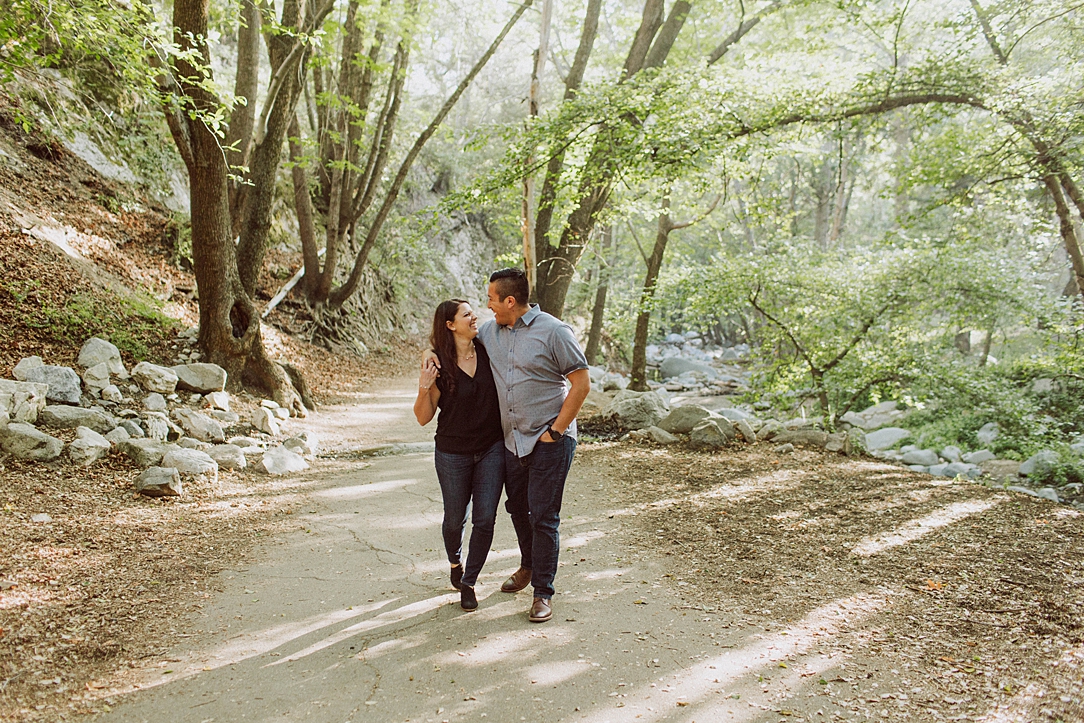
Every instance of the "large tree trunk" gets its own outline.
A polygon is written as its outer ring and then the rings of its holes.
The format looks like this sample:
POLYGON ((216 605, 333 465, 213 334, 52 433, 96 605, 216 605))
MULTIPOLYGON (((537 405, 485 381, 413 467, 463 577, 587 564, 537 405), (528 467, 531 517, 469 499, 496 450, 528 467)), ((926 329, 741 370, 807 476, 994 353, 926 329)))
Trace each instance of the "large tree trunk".
POLYGON ((602 238, 599 256, 599 264, 598 281, 585 354, 587 361, 591 366, 597 363, 601 340, 602 325, 603 325, 610 272, 610 261, 605 257, 612 244, 613 232, 613 226, 609 225, 602 230, 602 238))
POLYGON ((659 216, 654 247, 648 260, 643 287, 641 294, 635 329, 630 388, 636 391, 646 391, 646 350, 651 312, 651 305, 654 299, 656 283, 661 269, 663 259, 670 232, 675 228, 669 212, 670 201, 668 193, 663 200, 663 209, 659 216))
POLYGON ((189 172, 191 206, 193 259, 200 302, 200 324, 199 345, 206 359, 221 366, 227 371, 229 389, 238 390, 246 379, 268 390, 280 404, 300 415, 306 411, 284 372, 268 358, 263 347, 259 315, 241 282, 231 230, 227 162, 217 137, 203 121, 204 114, 216 113, 220 102, 200 81, 211 64, 204 39, 207 35, 208 7, 206 0, 176 0, 174 4, 175 41, 181 49, 194 50, 203 67, 199 68, 183 59, 177 59, 173 83, 192 113, 179 103, 166 108, 168 124, 189 172))

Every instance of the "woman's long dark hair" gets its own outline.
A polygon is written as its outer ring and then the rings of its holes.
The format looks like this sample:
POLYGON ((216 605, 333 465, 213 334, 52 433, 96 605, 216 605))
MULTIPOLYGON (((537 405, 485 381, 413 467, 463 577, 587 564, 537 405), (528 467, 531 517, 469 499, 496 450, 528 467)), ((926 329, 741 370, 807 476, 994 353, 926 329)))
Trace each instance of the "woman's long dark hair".
POLYGON ((455 371, 458 364, 457 351, 453 332, 447 328, 446 322, 454 322, 459 306, 469 302, 459 299, 450 299, 440 303, 435 311, 430 341, 432 348, 437 355, 440 362, 441 374, 438 382, 442 394, 451 396, 455 391, 456 375, 455 371))

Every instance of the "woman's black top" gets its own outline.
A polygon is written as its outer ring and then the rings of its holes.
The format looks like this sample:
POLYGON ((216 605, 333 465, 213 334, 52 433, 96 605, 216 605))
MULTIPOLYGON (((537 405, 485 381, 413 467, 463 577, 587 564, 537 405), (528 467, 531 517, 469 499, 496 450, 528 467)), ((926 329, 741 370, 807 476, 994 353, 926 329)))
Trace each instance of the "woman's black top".
POLYGON ((455 364, 451 364, 456 376, 455 391, 449 394, 441 376, 436 382, 441 393, 438 403, 439 413, 435 440, 436 448, 444 453, 467 454, 484 451, 503 438, 503 432, 497 394, 488 356, 482 344, 476 341, 477 362, 475 376, 471 377, 455 364))

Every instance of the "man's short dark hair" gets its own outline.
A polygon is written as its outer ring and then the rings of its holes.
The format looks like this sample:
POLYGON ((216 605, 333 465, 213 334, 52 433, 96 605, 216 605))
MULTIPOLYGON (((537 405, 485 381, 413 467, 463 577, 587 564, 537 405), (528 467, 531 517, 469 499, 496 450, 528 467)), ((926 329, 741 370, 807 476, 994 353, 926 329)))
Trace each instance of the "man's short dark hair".
POLYGON ((514 297, 518 305, 522 306, 528 303, 530 292, 528 279, 525 270, 518 268, 505 268, 493 272, 489 278, 490 283, 495 283, 500 302, 510 296, 514 297))

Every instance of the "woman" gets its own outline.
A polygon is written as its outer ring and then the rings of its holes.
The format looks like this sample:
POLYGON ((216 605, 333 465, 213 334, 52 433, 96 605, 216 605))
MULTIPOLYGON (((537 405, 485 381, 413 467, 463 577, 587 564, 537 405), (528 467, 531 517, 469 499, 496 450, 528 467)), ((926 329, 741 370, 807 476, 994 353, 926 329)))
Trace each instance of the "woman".
POLYGON ((467 301, 453 299, 440 303, 435 313, 430 341, 443 369, 452 371, 439 376, 436 369, 429 367, 422 370, 414 411, 419 423, 424 426, 440 411, 437 423, 435 465, 444 503, 443 536, 451 571, 451 585, 461 591, 461 608, 470 611, 478 608, 474 587, 492 543, 498 505, 504 482, 504 447, 498 400, 488 357, 483 346, 475 341, 478 332, 476 315, 467 301), (468 510, 472 507, 472 530, 465 568, 461 562, 461 550, 468 510))

